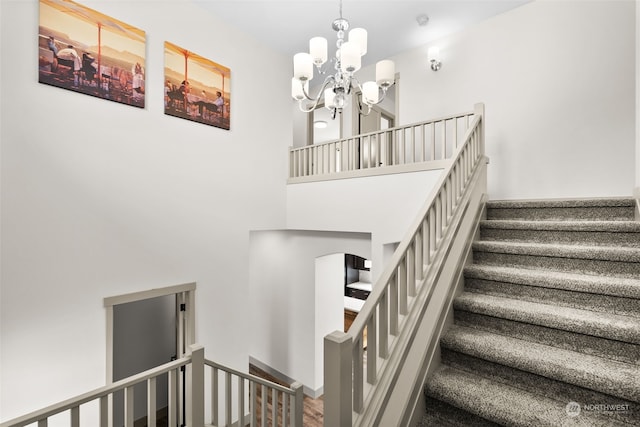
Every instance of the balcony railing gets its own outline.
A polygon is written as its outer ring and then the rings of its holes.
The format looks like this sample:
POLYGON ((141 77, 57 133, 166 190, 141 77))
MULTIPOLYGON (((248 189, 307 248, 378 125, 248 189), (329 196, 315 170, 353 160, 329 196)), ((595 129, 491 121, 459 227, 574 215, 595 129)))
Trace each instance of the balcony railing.
POLYGON ((474 116, 473 112, 460 114, 423 122, 391 128, 324 143, 289 149, 289 183, 294 183, 401 172, 444 168, 459 147, 474 116))

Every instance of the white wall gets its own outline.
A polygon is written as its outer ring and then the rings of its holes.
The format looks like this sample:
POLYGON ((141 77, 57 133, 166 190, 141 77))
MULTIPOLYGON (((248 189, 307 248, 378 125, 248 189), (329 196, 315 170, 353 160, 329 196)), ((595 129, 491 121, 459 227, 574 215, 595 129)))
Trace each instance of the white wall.
POLYGON ((369 258, 371 253, 371 235, 367 233, 357 233, 321 231, 274 230, 272 231, 251 231, 250 276, 250 286, 247 296, 249 310, 251 314, 251 341, 250 355, 263 364, 286 376, 302 383, 307 393, 314 394, 322 388, 322 351, 318 352, 325 335, 341 327, 343 320, 343 299, 331 307, 331 295, 336 296, 332 289, 321 289, 316 283, 316 258, 335 253, 350 253, 369 258))
POLYGON ((400 54, 393 58, 402 79, 399 99, 400 119, 404 124, 470 110, 476 102, 486 103, 486 144, 491 163, 489 167, 489 194, 493 199, 608 196, 631 195, 634 183, 634 159, 635 13, 633 1, 570 1, 542 0, 530 3, 480 23, 458 34, 441 39, 432 44, 440 46, 443 65, 439 72, 428 69, 427 46, 400 54))
POLYGON ((372 278, 374 282, 384 269, 383 252, 383 245, 401 241, 441 174, 441 170, 369 177, 335 181, 329 181, 290 185, 287 188, 287 227, 293 229, 306 229, 348 231, 372 233, 372 255, 367 258, 372 260, 372 278))
POLYGON ((315 263, 315 285, 314 334, 315 338, 314 345, 314 387, 318 396, 324 389, 324 337, 332 332, 344 330, 344 302, 345 280, 345 253, 335 253, 316 258, 315 263))
POLYGON ((286 147, 291 146, 291 99, 279 94, 290 92, 290 60, 227 26, 189 1, 85 1, 81 3, 147 31, 147 108, 139 109, 37 83, 38 1, 2 0, 0 21, 1 53, 1 234, 0 419, 5 420, 105 384, 105 322, 104 297, 197 280, 197 341, 206 346, 206 357, 247 370, 249 344, 236 338, 248 332, 246 301, 248 289, 249 229, 285 227, 286 147), (166 39, 231 68, 232 123, 231 132, 163 115, 163 44, 166 39), (255 73, 255 64, 270 64, 260 73, 255 73))

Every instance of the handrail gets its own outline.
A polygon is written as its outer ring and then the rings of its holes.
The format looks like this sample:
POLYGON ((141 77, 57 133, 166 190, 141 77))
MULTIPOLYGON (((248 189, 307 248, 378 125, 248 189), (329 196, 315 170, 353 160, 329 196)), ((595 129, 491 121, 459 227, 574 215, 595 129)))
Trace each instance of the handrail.
POLYGON ((384 405, 385 396, 403 359, 412 331, 416 324, 417 310, 425 305, 432 291, 431 280, 444 259, 451 221, 458 213, 462 199, 484 156, 484 106, 478 103, 474 109, 474 118, 465 134, 463 143, 456 152, 412 225, 396 250, 390 262, 374 286, 364 305, 347 333, 337 331, 325 337, 325 390, 324 415, 325 425, 338 426, 361 425, 366 414, 368 422, 372 422, 371 413, 381 409, 384 405), (365 329, 367 345, 364 350, 365 329), (383 359, 379 368, 377 359, 383 359), (366 374, 364 358, 366 352, 366 374))
POLYGON ((430 163, 440 162, 436 168, 442 168, 442 161, 449 159, 454 155, 463 140, 459 137, 464 135, 475 112, 467 112, 436 119, 399 126, 323 143, 289 149, 289 183, 304 182, 310 180, 330 179, 347 174, 368 175, 375 173, 386 173, 412 171, 418 167, 428 168, 430 163))

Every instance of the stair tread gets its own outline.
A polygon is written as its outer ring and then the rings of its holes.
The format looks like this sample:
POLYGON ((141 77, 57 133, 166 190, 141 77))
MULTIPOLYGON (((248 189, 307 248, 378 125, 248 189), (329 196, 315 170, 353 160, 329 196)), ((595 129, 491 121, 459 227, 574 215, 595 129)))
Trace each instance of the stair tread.
POLYGON ((640 232, 640 221, 601 221, 567 220, 482 220, 480 223, 481 227, 488 228, 503 229, 526 230, 566 231, 608 232, 632 232, 630 233, 640 232))
POLYGON ((536 199, 514 200, 491 200, 487 202, 487 208, 566 208, 589 207, 635 207, 634 199, 630 197, 610 197, 608 198, 585 198, 563 199, 536 199))
POLYGON ((441 345, 446 348, 486 360, 590 389, 636 402, 640 402, 640 367, 599 357, 553 347, 471 328, 453 325, 442 338, 441 345))
POLYGON ((455 309, 496 317, 589 335, 631 343, 640 344, 640 318, 626 316, 603 312, 598 312, 555 305, 496 296, 477 293, 465 292, 454 300, 455 309))
POLYGON ((640 299, 640 280, 631 278, 600 276, 585 274, 555 271, 530 269, 478 264, 473 264, 466 267, 464 271, 466 277, 478 279, 543 287, 590 293, 623 297, 640 299))
POLYGON ((528 255, 551 257, 588 259, 629 262, 640 262, 640 248, 584 245, 553 244, 545 243, 520 242, 500 241, 481 241, 473 242, 473 249, 481 251, 511 254, 528 255))
POLYGON ((528 392, 506 384, 497 382, 447 366, 443 366, 432 375, 427 383, 426 390, 429 395, 469 412, 504 425, 525 426, 606 426, 620 426, 625 425, 610 419, 605 420, 589 412, 582 412, 576 417, 569 417, 566 410, 568 402, 561 402, 528 392))

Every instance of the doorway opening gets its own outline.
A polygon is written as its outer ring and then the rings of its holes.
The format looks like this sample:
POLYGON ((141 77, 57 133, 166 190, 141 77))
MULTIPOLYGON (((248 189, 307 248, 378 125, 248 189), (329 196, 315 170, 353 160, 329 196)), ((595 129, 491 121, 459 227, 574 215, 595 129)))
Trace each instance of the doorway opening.
MULTIPOLYGON (((186 354, 188 347, 195 342, 195 283, 187 284, 105 298, 104 303, 107 315, 107 385, 112 383, 182 357, 186 354)), ((164 375, 158 379, 156 386, 156 407, 160 409, 156 415, 159 421, 167 416, 168 396, 168 377, 164 375)), ((133 418, 137 421, 144 421, 147 417, 147 389, 142 383, 134 389, 134 399, 133 418)), ((112 416, 112 426, 124 425, 124 416, 123 393, 116 394, 109 401, 109 412, 112 416)), ((184 388, 184 375, 179 375, 176 390, 178 401, 177 415, 181 424, 185 421, 184 388)))

